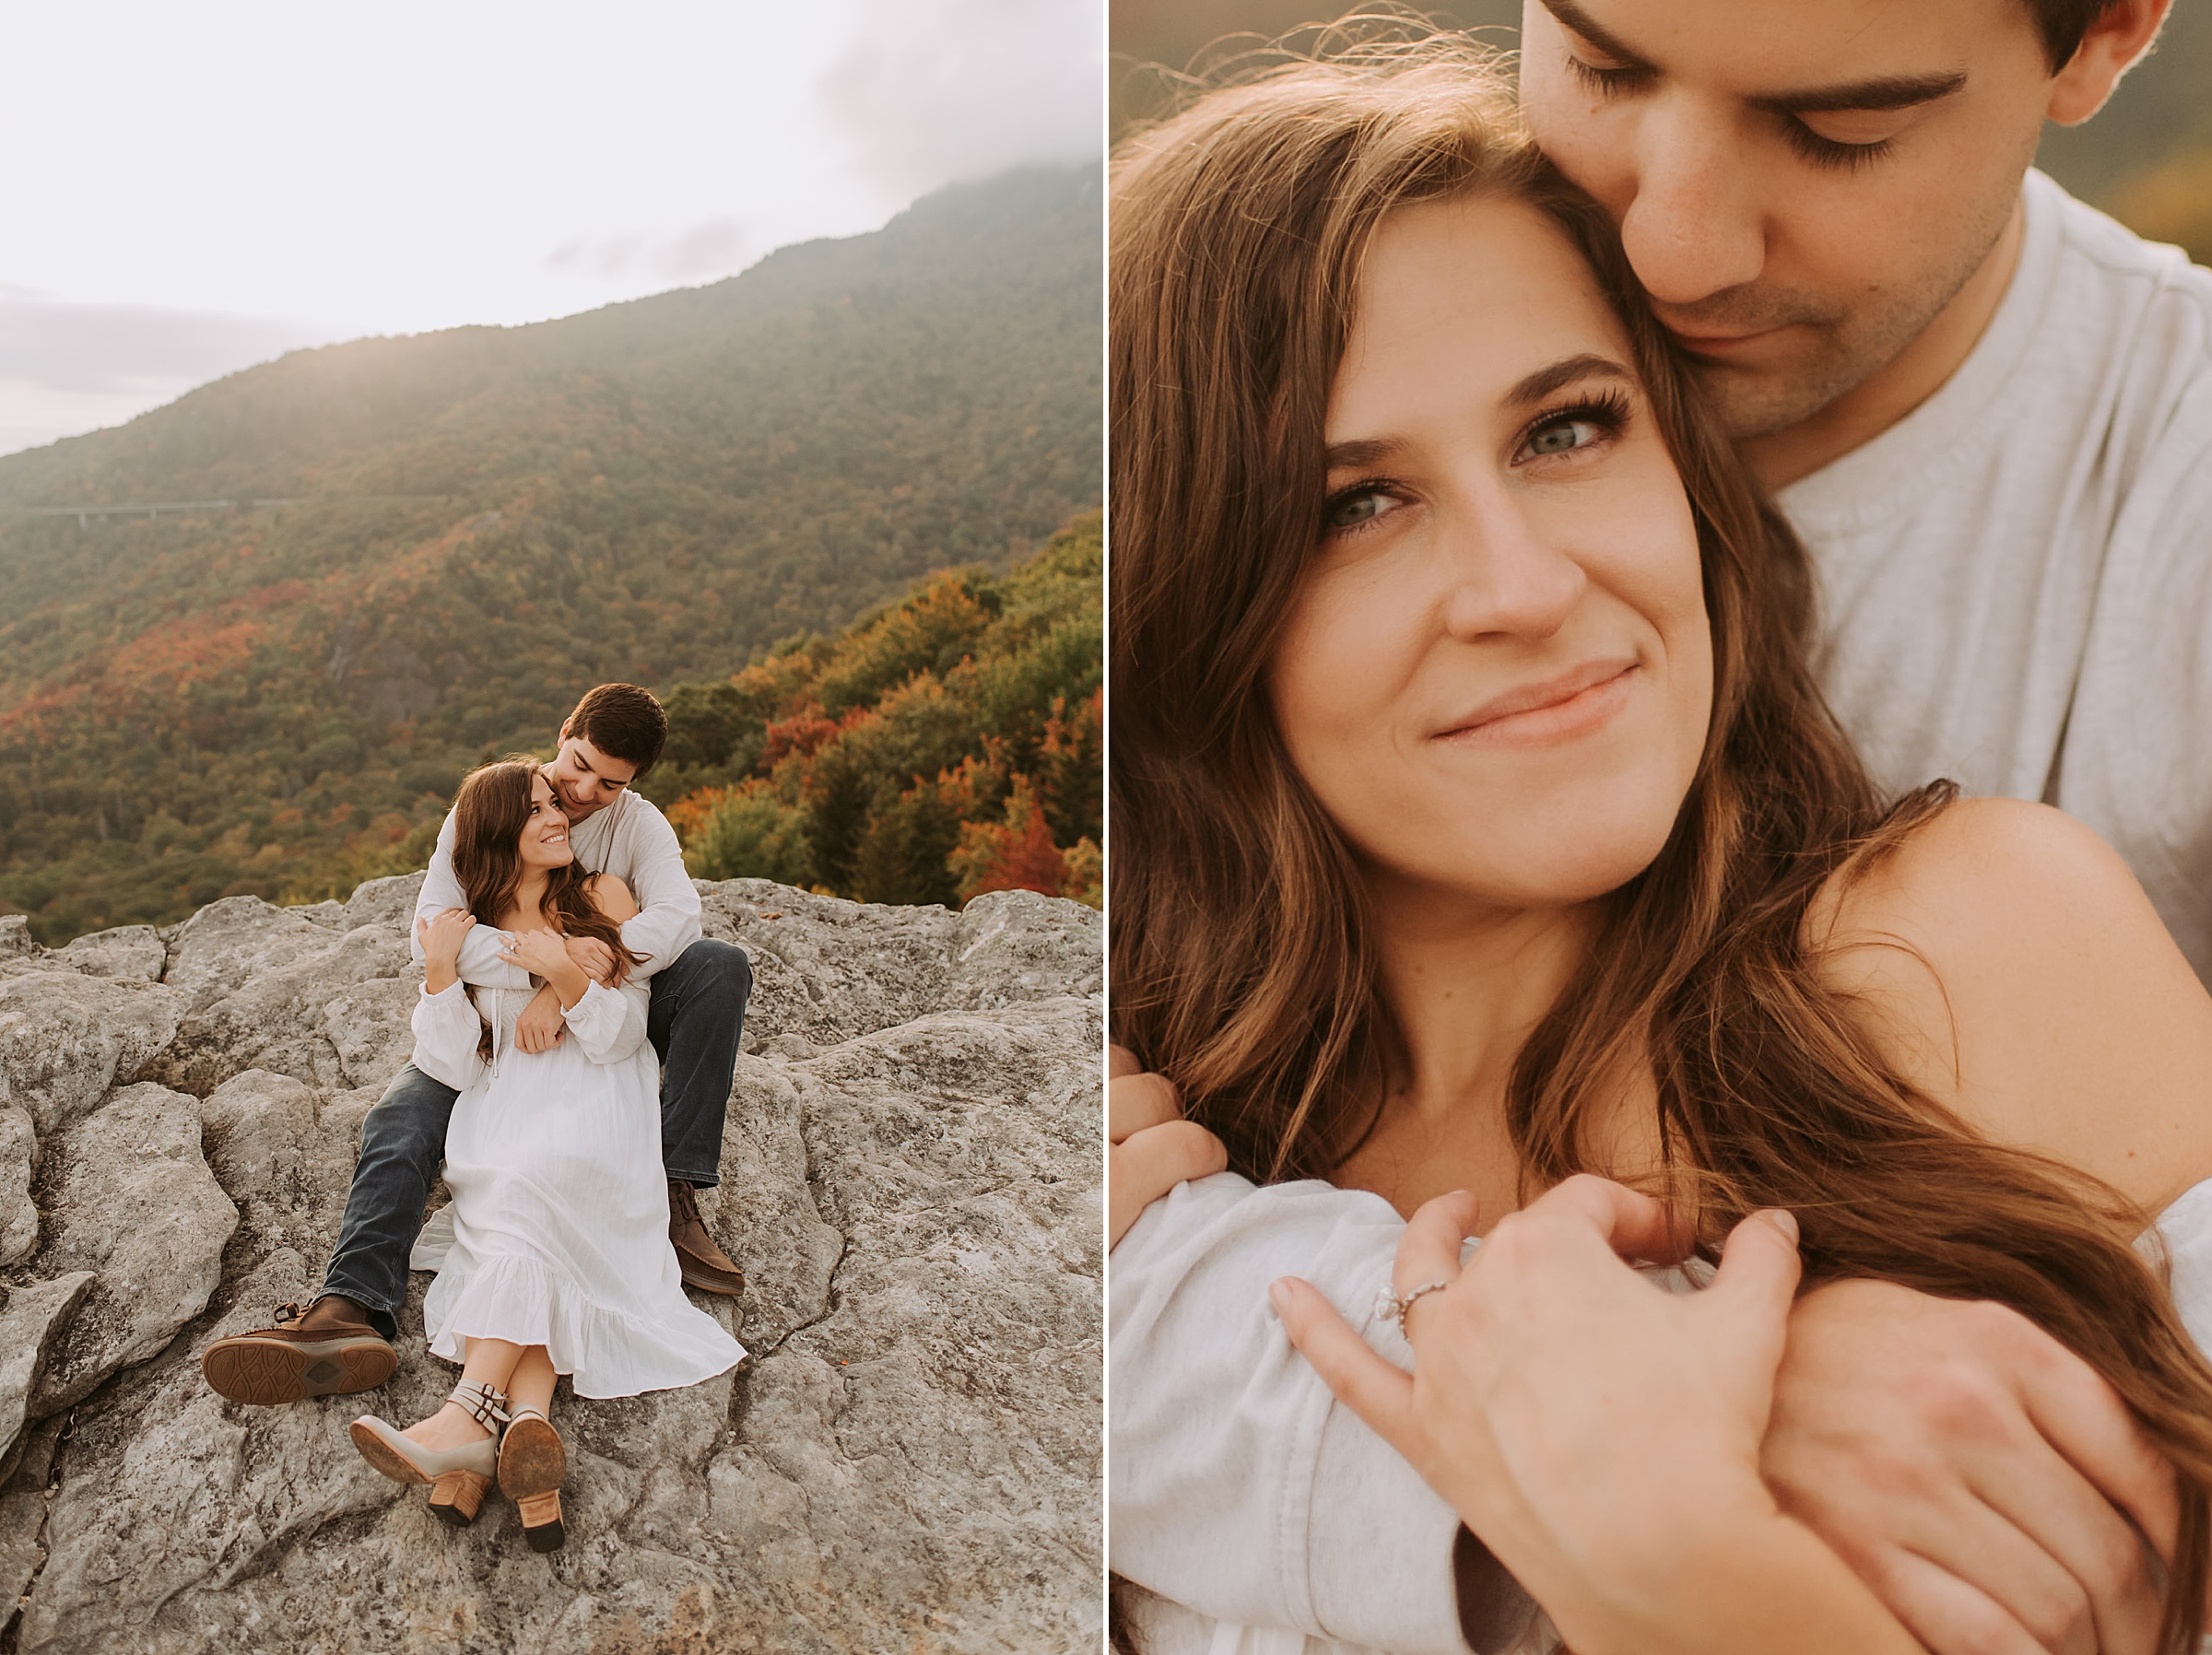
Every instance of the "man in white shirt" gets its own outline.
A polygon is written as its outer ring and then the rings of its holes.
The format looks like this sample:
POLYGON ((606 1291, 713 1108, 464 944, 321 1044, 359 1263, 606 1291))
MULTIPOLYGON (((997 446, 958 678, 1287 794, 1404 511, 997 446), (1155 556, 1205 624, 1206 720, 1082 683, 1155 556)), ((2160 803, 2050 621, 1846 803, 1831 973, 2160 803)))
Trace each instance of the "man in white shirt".
MULTIPOLYGON (((1884 783, 1900 788, 1947 774, 1973 791, 2049 800, 2095 826, 2128 861, 2200 976, 2212 977, 2212 748, 2196 726, 2212 701, 2212 274, 2142 241, 2028 170, 2044 120, 2087 120, 2156 35, 2169 0, 1965 0, 1904 8, 1865 0, 1525 0, 1520 64, 1524 109, 1547 152, 1613 212, 1640 279, 1813 555, 1821 581, 1824 686, 1884 783)), ((1320 1387, 1265 1311, 1266 1280, 1295 1267, 1403 1363, 1370 1309, 1401 1227, 1375 1198, 1297 1184, 1258 1191, 1218 1178, 1150 1206, 1113 1253, 1111 1438, 1116 1571, 1206 1615, 1400 1651, 1502 1648, 1526 1617, 1454 1532, 1449 1510, 1320 1387)), ((1796 1312, 1766 1461, 1772 1483, 1933 1649, 2090 1649, 2145 1590, 2139 1548, 2105 1497, 2141 1471, 2127 1417, 2077 1360, 2018 1319, 1865 1283, 1810 1294, 1796 1312)), ((1175 1124, 1162 1081, 1116 1081, 1114 1191, 1212 1171, 1218 1155, 1175 1124)))
MULTIPOLYGON (((592 688, 560 727, 558 754, 543 769, 569 818, 575 858, 593 873, 612 873, 630 887, 640 911, 620 928, 626 949, 643 957, 632 979, 650 981, 649 1036, 662 1062, 663 1156, 670 1186, 670 1237, 687 1285, 731 1297, 743 1292, 743 1276, 704 1228, 692 1191, 717 1184, 721 1141, 752 973, 742 948, 700 936, 700 903, 666 817, 630 787, 660 757, 667 721, 656 698, 638 687, 616 684, 592 688)), ((442 1165, 446 1126, 459 1093, 407 1063, 362 1121, 360 1154, 322 1293, 305 1311, 210 1344, 202 1369, 212 1387, 232 1401, 266 1404, 374 1388, 393 1372, 396 1311, 405 1301, 407 1263, 429 1191, 442 1165)), ((480 924, 465 940, 457 968, 462 980, 479 986, 528 991, 530 973, 502 959, 504 935, 480 924)), ((467 903, 451 863, 454 828, 449 814, 418 899, 418 921, 467 903)), ((525 1051, 547 1050, 565 1035, 559 998, 545 987, 521 1015, 515 1043, 525 1051)), ((612 952, 590 938, 569 938, 568 952, 587 973, 606 980, 613 967, 612 952)))

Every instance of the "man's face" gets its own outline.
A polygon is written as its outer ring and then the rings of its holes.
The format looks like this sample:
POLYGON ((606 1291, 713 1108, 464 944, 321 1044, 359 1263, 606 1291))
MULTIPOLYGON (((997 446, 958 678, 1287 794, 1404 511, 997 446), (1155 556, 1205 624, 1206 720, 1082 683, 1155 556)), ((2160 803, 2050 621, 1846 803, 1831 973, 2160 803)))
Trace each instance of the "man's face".
POLYGON ((615 801, 634 777, 635 766, 604 753, 586 738, 571 734, 568 723, 562 724, 559 752, 543 772, 553 786, 561 805, 571 823, 582 821, 615 801))
POLYGON ((1735 436, 1760 437, 1795 425, 1866 381, 1921 334, 1983 264, 2009 221, 2050 101, 2053 76, 2024 0, 1524 0, 1521 82, 1525 112, 1543 148, 1617 217, 1628 254, 1664 322, 1701 364, 1700 376, 1735 436))

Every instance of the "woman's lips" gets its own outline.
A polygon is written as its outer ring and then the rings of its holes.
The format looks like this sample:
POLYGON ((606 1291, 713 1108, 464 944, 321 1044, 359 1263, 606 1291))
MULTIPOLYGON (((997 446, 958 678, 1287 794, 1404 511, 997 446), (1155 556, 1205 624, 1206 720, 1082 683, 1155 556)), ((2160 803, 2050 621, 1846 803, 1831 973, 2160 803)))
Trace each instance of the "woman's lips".
POLYGON ((1609 660, 1589 663, 1571 672, 1495 697, 1464 719, 1438 734, 1437 739, 1465 745, 1536 745, 1583 734, 1609 720, 1627 701, 1639 666, 1632 661, 1609 660))

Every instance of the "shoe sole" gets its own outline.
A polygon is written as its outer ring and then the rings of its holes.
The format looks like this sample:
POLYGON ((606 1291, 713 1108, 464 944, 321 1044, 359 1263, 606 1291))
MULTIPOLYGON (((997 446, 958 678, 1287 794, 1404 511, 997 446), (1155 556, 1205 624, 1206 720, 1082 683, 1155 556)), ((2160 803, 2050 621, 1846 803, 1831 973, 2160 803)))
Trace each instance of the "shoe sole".
POLYGON ((498 1481, 502 1495, 516 1501, 558 1491, 564 1483, 567 1467, 565 1447, 556 1430, 547 1421, 527 1416, 512 1423, 501 1438, 498 1461, 498 1481))
POLYGON ((678 1255, 680 1274, 684 1285, 704 1292, 733 1297, 741 1296, 745 1286, 743 1275, 731 1276, 712 1271, 707 1266, 696 1266, 679 1250, 678 1255))
POLYGON ((358 1337, 309 1343, 242 1335, 216 1343, 203 1355, 202 1372, 210 1387, 230 1401, 254 1405, 272 1405, 332 1394, 348 1394, 372 1390, 386 1382, 396 1368, 396 1355, 382 1339, 358 1337))
POLYGON ((429 1484, 434 1480, 403 1454, 394 1450, 379 1435, 365 1424, 358 1420, 348 1426, 350 1438, 365 1461, 383 1476, 404 1485, 429 1484))

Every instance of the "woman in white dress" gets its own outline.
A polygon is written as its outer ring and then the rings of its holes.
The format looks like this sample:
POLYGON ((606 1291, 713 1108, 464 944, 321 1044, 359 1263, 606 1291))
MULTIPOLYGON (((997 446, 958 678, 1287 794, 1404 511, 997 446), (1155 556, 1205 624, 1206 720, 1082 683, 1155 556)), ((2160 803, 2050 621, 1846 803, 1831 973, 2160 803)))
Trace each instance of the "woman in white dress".
POLYGON ((578 1396, 614 1397, 694 1384, 733 1367, 746 1353, 732 1336, 687 1299, 667 1236, 667 1193, 659 1149, 658 1062, 646 1037, 648 994, 625 978, 637 958, 623 947, 618 925, 638 910, 629 890, 612 874, 588 875, 574 861, 565 816, 535 762, 524 757, 485 766, 466 777, 456 799, 454 867, 471 905, 418 923, 427 954, 426 980, 414 1017, 416 1066, 461 1090, 448 1126, 445 1177, 453 1199, 426 1227, 416 1262, 440 1269, 423 1308, 432 1354, 463 1364, 462 1380, 438 1413, 403 1431, 372 1415, 354 1421, 350 1436, 367 1461, 394 1481, 430 1484, 432 1510, 456 1527, 472 1521, 492 1480, 519 1506, 527 1543, 547 1552, 563 1543, 559 1491, 565 1476, 565 1450, 548 1417, 557 1375, 570 1375, 578 1396), (480 921, 510 935, 509 957, 554 988, 564 1009, 568 1038, 535 1054, 514 1045, 514 1026, 530 995, 466 988, 454 970, 463 937, 480 921), (562 939, 582 934, 606 944, 617 958, 611 984, 593 980, 571 959, 562 939))

